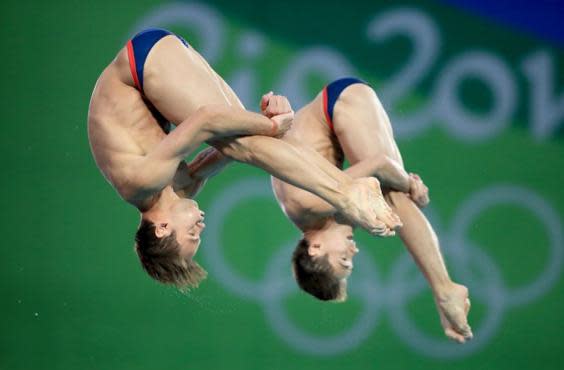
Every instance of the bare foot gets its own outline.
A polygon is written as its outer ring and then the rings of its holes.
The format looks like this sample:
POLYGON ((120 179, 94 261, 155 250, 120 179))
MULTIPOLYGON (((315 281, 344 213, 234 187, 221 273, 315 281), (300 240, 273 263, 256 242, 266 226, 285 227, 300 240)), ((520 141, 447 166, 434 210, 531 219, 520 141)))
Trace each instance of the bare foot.
POLYGON ((453 286, 440 296, 435 298, 436 305, 439 312, 441 323, 444 329, 445 335, 459 343, 463 343, 473 338, 472 330, 467 321, 467 316, 470 309, 470 301, 468 297, 468 290, 465 286, 458 284, 453 284, 453 286))
POLYGON ((390 236, 395 234, 394 229, 402 226, 400 219, 392 210, 385 201, 382 194, 379 182, 374 178, 361 178, 355 180, 345 191, 348 201, 346 206, 339 211, 357 225, 374 235, 385 236, 390 236))

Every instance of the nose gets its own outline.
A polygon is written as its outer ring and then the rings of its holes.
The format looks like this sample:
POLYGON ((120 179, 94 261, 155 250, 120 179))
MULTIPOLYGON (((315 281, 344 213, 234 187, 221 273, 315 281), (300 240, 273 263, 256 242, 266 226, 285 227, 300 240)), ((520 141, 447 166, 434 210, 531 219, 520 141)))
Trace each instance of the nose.
POLYGON ((351 248, 353 255, 356 255, 359 251, 359 250, 354 244, 351 248))

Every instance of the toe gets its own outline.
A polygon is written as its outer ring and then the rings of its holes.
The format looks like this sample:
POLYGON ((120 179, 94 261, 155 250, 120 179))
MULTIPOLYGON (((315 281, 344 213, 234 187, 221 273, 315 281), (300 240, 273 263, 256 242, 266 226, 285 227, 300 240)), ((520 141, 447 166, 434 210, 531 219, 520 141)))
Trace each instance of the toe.
POLYGON ((465 343, 465 340, 463 336, 455 332, 454 330, 450 329, 446 329, 445 331, 445 335, 449 338, 461 344, 465 343))

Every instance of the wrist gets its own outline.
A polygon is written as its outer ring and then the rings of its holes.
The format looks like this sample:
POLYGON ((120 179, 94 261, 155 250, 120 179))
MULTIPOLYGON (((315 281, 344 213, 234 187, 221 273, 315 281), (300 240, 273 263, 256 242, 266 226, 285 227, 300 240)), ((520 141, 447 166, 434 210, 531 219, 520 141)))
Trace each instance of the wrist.
POLYGON ((407 183, 407 187, 406 185, 407 191, 404 193, 411 194, 415 187, 415 180, 410 176, 408 176, 407 183))
POLYGON ((270 131, 269 136, 276 136, 278 132, 279 126, 277 122, 271 118, 270 117, 271 124, 272 126, 270 131))

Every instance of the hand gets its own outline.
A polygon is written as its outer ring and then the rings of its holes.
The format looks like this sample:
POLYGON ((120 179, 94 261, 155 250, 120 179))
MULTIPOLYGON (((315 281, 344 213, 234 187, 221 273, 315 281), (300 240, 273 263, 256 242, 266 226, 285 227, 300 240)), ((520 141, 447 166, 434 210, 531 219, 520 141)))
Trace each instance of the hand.
POLYGON ((395 214, 384 200, 378 180, 374 178, 361 178, 353 181, 353 183, 345 189, 345 194, 347 198, 347 205, 339 211, 352 222, 374 235, 381 236, 391 236, 395 235, 395 229, 403 226, 399 217, 395 214))
POLYGON ((418 175, 413 173, 409 173, 409 180, 410 186, 409 195, 412 200, 421 208, 427 206, 430 201, 428 194, 428 189, 425 185, 422 180, 418 175))
POLYGON ((285 96, 278 95, 274 95, 272 91, 262 96, 261 101, 261 113, 265 116, 269 118, 279 115, 287 113, 293 112, 292 108, 288 100, 285 96))
POLYGON ((292 110, 291 112, 277 115, 272 117, 271 120, 273 123, 273 129, 272 136, 279 138, 283 136, 291 127, 293 123, 294 116, 294 112, 292 110))

